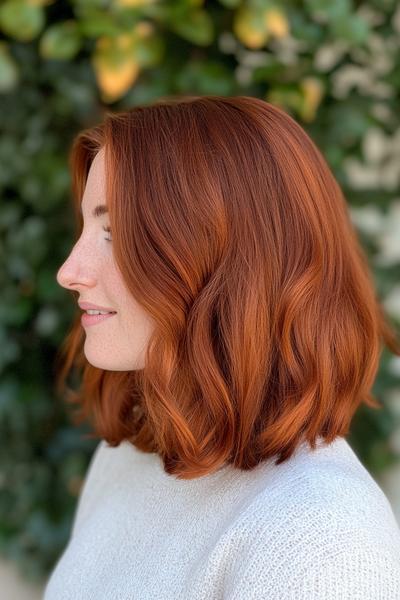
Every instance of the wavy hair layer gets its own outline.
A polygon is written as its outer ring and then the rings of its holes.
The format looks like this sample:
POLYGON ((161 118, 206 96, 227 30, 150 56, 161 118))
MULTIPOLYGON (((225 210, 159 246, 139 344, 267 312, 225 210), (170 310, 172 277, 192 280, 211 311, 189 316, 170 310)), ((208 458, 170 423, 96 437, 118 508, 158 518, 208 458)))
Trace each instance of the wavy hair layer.
POLYGON ((126 439, 144 452, 157 452, 162 458, 166 472, 187 480, 216 471, 227 462, 244 471, 277 454, 276 465, 288 459, 304 438, 314 449, 318 435, 328 443, 348 433, 351 419, 361 403, 380 408, 370 391, 377 373, 383 341, 398 356, 400 347, 377 298, 368 264, 348 215, 345 199, 322 154, 300 125, 280 108, 254 97, 171 97, 119 113, 107 113, 102 123, 78 133, 71 148, 70 163, 78 238, 83 226, 79 208, 91 162, 100 148, 105 147, 107 197, 115 260, 131 293, 157 323, 148 347, 144 369, 127 372, 104 371, 89 364, 83 353, 84 332, 78 316, 57 357, 57 390, 76 406, 75 423, 90 419, 95 433, 114 447, 126 439), (66 384, 67 376, 75 367, 81 375, 79 389, 72 391, 66 384))

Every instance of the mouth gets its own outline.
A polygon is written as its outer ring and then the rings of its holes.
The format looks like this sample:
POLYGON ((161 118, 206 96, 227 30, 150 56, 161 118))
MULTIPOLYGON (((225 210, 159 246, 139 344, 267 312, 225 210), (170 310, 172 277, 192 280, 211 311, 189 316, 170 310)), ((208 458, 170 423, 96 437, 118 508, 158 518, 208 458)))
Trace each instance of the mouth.
POLYGON ((112 312, 104 314, 89 314, 86 312, 84 312, 81 317, 81 322, 84 327, 86 327, 100 323, 112 317, 116 314, 116 312, 112 312))

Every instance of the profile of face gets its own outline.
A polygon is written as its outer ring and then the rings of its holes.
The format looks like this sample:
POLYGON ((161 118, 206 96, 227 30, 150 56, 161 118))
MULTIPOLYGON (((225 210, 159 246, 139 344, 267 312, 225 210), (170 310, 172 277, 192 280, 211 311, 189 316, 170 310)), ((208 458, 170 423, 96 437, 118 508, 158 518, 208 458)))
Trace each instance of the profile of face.
POLYGON ((57 281, 61 287, 79 292, 79 303, 86 302, 113 311, 114 314, 103 317, 83 317, 84 321, 82 325, 85 331, 84 353, 89 363, 98 368, 114 371, 126 371, 144 368, 145 351, 154 327, 154 323, 150 316, 135 300, 127 288, 114 260, 112 246, 112 233, 103 230, 109 226, 108 212, 95 216, 92 211, 99 205, 105 205, 105 171, 104 148, 96 154, 90 168, 81 204, 84 223, 81 235, 57 273, 57 281))

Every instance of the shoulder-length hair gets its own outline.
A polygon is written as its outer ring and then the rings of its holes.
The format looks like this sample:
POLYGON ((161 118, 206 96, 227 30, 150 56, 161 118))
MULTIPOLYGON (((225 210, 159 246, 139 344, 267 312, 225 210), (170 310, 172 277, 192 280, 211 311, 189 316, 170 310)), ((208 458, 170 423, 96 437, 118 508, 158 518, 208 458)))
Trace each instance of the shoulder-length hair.
POLYGON ((377 373, 383 341, 395 354, 400 355, 399 345, 377 297, 368 264, 350 220, 344 196, 321 153, 302 127, 280 108, 255 97, 188 96, 164 98, 151 105, 135 107, 124 112, 106 114, 102 123, 79 133, 71 146, 70 163, 78 238, 83 226, 79 208, 91 162, 100 148, 105 149, 106 189, 115 260, 131 293, 157 324, 148 345, 144 369, 119 372, 102 370, 89 364, 83 353, 84 332, 78 315, 58 354, 57 389, 67 393, 67 401, 79 407, 72 417, 77 424, 90 419, 95 433, 114 447, 126 439, 144 452, 157 452, 162 458, 166 472, 187 480, 216 471, 227 463, 246 471, 277 454, 276 465, 288 459, 303 439, 314 449, 319 435, 328 443, 348 433, 351 420, 361 402, 377 409, 381 407, 370 391, 377 373), (81 375, 79 389, 72 391, 66 384, 67 375, 76 367, 81 375))

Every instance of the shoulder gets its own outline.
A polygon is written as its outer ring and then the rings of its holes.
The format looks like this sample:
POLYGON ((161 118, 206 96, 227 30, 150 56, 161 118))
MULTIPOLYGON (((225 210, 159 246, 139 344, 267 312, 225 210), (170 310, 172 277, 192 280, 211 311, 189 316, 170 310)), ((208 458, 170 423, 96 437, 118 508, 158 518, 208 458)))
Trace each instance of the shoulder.
POLYGON ((312 453, 304 452, 299 454, 281 470, 277 465, 273 480, 252 501, 238 518, 230 532, 239 551, 232 565, 230 580, 232 599, 249 598, 288 598, 305 599, 346 598, 370 600, 380 597, 385 600, 400 597, 400 531, 389 502, 384 493, 356 456, 345 440, 312 453), (237 590, 246 590, 249 595, 241 595, 237 590))
POLYGON ((346 440, 340 439, 327 446, 321 445, 315 450, 304 449, 291 460, 275 467, 273 477, 266 480, 266 485, 253 499, 241 516, 243 522, 261 521, 269 531, 281 533, 296 524, 296 531, 307 531, 311 537, 313 530, 318 539, 325 535, 329 536, 334 532, 336 537, 342 532, 352 531, 364 536, 373 538, 378 535, 383 543, 396 541, 400 547, 400 531, 388 499, 383 491, 355 454, 346 440))

